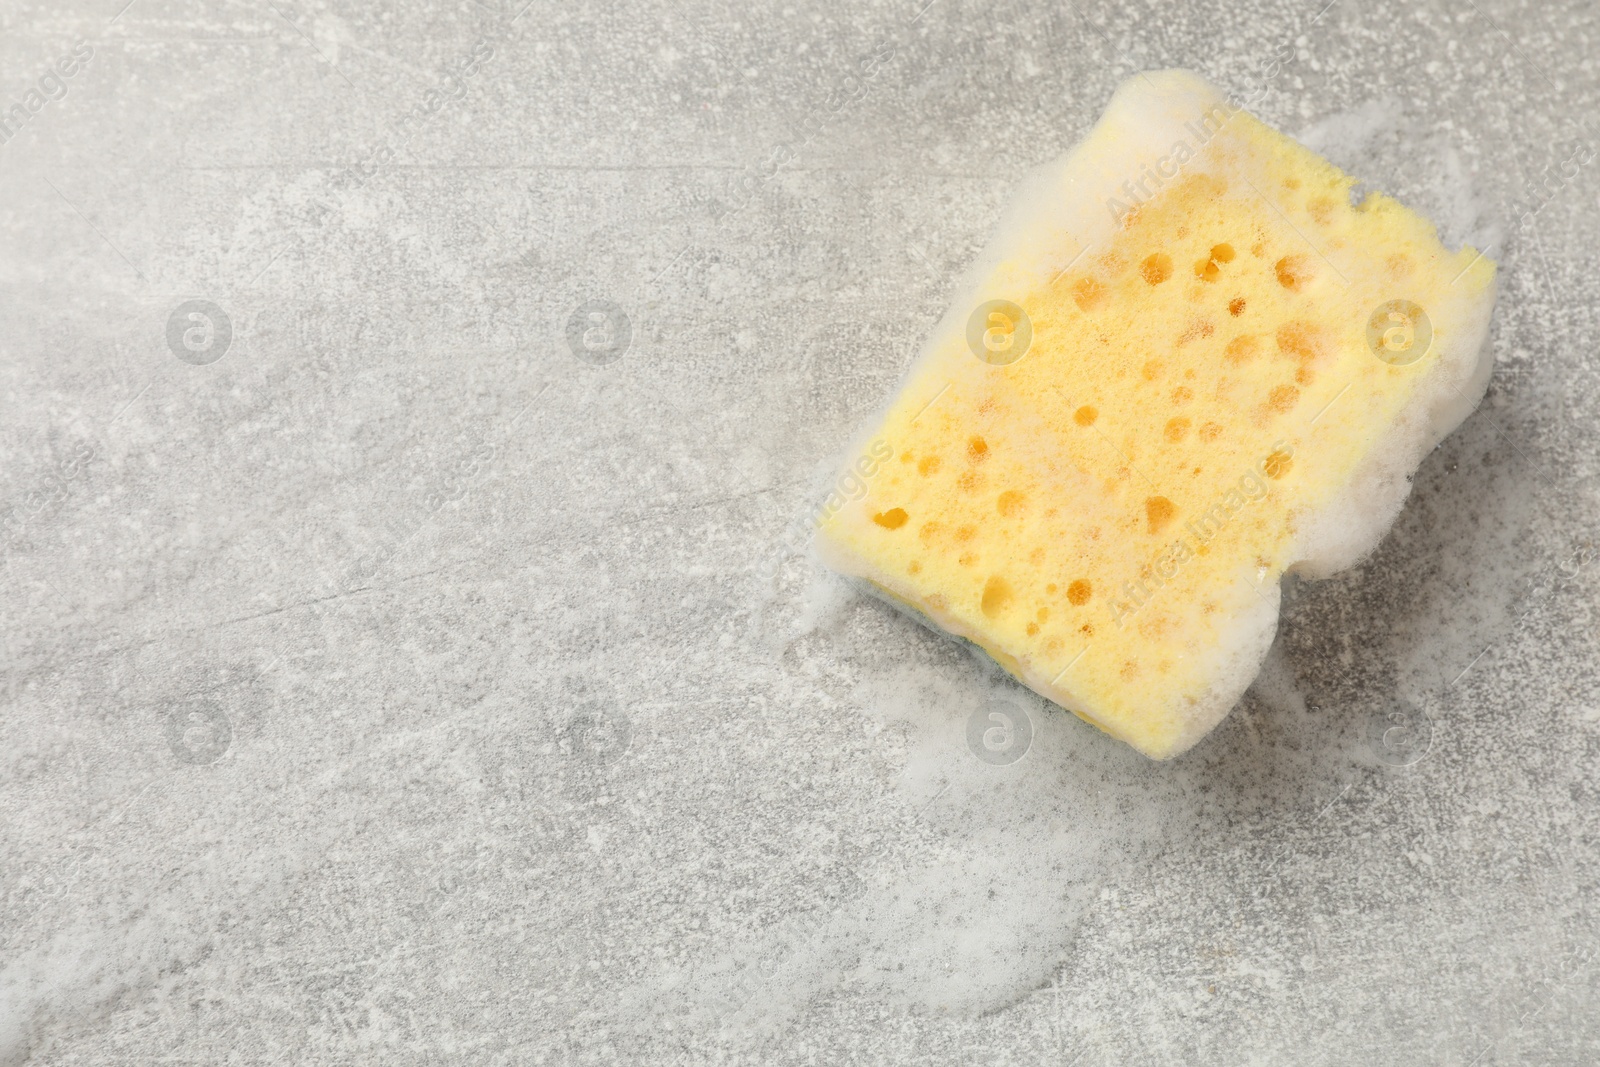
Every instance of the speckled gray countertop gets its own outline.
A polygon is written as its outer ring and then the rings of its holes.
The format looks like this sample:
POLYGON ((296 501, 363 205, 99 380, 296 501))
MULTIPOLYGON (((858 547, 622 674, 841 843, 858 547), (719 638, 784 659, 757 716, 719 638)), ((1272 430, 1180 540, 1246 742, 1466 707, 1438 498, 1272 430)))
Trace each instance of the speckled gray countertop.
POLYGON ((1600 831, 1595 352, 1600 205, 1588 118, 1600 104, 1600 14, 1591 3, 1096 3, 654 4, 4 0, 0 14, 0 420, 5 622, 0 724, 0 1063, 574 1063, 1589 1064, 1600 1058, 1600 831), (892 386, 1029 168, 1069 148, 1131 72, 1185 66, 1256 99, 1254 110, 1501 259, 1489 399, 1425 464, 1399 524, 1370 561, 1324 584, 1291 583, 1268 672, 1218 731, 1182 760, 1156 766, 981 671, 964 653, 870 601, 842 597, 784 537, 840 447, 892 386), (1008 701, 1028 749, 1016 762, 972 759, 963 733, 992 700, 1008 701))

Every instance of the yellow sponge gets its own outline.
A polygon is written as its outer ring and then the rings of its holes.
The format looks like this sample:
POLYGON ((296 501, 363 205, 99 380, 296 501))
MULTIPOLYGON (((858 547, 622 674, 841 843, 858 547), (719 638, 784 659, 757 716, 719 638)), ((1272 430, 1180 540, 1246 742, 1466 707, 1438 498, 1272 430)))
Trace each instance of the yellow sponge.
POLYGON ((822 558, 950 633, 973 641, 1029 687, 1154 758, 1188 749, 1229 711, 1253 678, 1276 630, 1279 577, 1291 569, 1318 578, 1370 553, 1399 510, 1419 461, 1481 399, 1491 362, 1484 342, 1494 297, 1495 265, 1473 249, 1447 252, 1428 221, 1381 194, 1351 206, 1352 177, 1244 112, 1195 75, 1171 70, 1135 76, 1120 88, 1097 127, 1062 159, 1036 173, 885 412, 863 435, 859 450, 876 456, 864 494, 825 505, 816 539, 822 558))

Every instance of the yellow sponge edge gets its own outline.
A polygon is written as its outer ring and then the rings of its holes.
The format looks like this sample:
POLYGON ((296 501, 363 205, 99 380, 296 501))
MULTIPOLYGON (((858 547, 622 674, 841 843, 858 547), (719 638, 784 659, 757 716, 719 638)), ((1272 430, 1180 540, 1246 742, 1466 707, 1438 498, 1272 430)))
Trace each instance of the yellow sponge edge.
POLYGON ((1389 526, 1421 457, 1478 402, 1489 369, 1483 343, 1494 292, 1494 264, 1471 248, 1448 253, 1428 221, 1382 194, 1351 206, 1352 177, 1229 103, 1213 87, 1185 72, 1158 72, 1129 79, 1095 129, 1062 160, 1038 173, 887 409, 862 438, 885 456, 858 499, 830 499, 817 528, 823 560, 980 647, 1027 685, 1150 756, 1163 759, 1190 747, 1225 715, 1252 680, 1276 627, 1279 578, 1292 567, 1320 575, 1359 560, 1389 526))

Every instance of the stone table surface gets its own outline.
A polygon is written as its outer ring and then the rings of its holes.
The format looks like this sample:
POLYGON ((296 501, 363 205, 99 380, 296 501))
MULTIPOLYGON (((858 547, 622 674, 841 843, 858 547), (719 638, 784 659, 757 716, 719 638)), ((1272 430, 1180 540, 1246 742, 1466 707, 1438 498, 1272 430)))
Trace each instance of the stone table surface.
POLYGON ((1584 0, 1006 2, 566 3, 514 0, 0 0, 0 520, 5 523, 0 734, 0 1063, 473 1063, 1586 1064, 1600 1059, 1600 663, 1595 656, 1598 200, 1600 10, 1584 0), (1489 398, 1425 463, 1397 526, 1371 560, 1329 581, 1287 585, 1279 639, 1263 677, 1219 730, 1183 759, 1154 765, 989 673, 949 643, 829 583, 788 535, 848 438, 893 386, 1028 170, 1085 133, 1122 78, 1164 66, 1194 69, 1502 263, 1489 398), (1029 739, 1017 763, 974 760, 964 731, 997 700, 1029 739))

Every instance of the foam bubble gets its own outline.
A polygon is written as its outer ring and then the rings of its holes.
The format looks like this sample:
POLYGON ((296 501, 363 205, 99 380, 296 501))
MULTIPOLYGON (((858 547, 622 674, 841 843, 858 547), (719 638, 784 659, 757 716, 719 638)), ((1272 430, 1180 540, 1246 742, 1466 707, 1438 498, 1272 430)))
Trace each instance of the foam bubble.
MULTIPOLYGON (((854 679, 826 714, 861 718, 868 733, 897 754, 888 800, 898 806, 903 832, 849 872, 827 905, 771 926, 728 932, 687 969, 665 971, 625 992, 619 1018, 716 1034, 734 1045, 762 1044, 836 996, 974 1020, 1054 986, 1114 967, 1117 946, 1085 944, 1079 935, 1116 926, 1104 913, 1167 875, 1162 866, 1200 862, 1239 820, 1309 826, 1349 792, 1355 771, 1373 764, 1365 732, 1349 707, 1331 715, 1314 694, 1329 674, 1350 665, 1299 658, 1341 600, 1341 587, 1284 579, 1286 630, 1273 640, 1276 603, 1255 622, 1254 638, 1234 672, 1233 717, 1199 748, 1172 763, 1154 763, 1021 687, 984 656, 911 625, 884 600, 857 595, 794 544, 772 548, 780 559, 768 604, 769 641, 780 656, 804 638, 812 658, 854 679), (1005 715, 1026 717, 1028 749, 1014 761, 982 758, 972 747, 992 729, 999 748, 1021 732, 1005 715), (1295 623, 1297 612, 1314 610, 1313 623, 1295 623)), ((1370 553, 1405 502, 1413 472, 1433 440, 1463 414, 1458 402, 1441 393, 1406 420, 1390 450, 1309 542, 1308 564, 1351 566, 1370 553)), ((1504 621, 1504 611, 1467 632, 1452 627, 1441 591, 1394 642, 1409 659, 1457 661, 1456 652, 1504 621)), ((1510 492, 1461 533, 1462 567, 1470 570, 1514 535, 1518 495, 1510 492)), ((1332 150, 1371 144, 1394 116, 1393 104, 1379 102, 1328 119, 1314 138, 1332 150)), ((1281 968, 1235 961, 1229 966, 1270 988, 1288 981, 1281 968)), ((1510 575, 1480 569, 1484 597, 1502 603, 1510 575)), ((1487 360, 1464 367, 1451 395, 1476 388, 1487 360)), ((1483 488, 1471 481, 1444 499, 1456 508, 1483 488)), ((1464 217, 1478 217, 1471 189, 1456 192, 1464 217)), ((1294 861, 1280 850, 1267 860, 1267 874, 1294 861)), ((1154 1027, 1162 1020, 1135 1005, 1127 1014, 1154 1027)), ((1383 576, 1356 572, 1350 582, 1372 584, 1383 576)), ((1445 181, 1463 181, 1461 171, 1442 168, 1445 181)))

